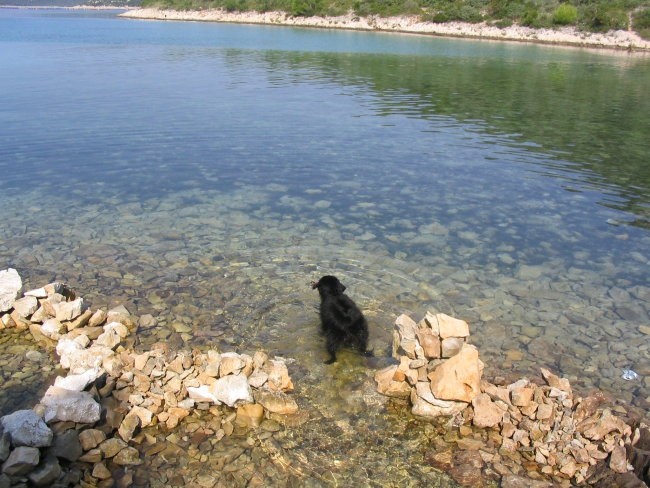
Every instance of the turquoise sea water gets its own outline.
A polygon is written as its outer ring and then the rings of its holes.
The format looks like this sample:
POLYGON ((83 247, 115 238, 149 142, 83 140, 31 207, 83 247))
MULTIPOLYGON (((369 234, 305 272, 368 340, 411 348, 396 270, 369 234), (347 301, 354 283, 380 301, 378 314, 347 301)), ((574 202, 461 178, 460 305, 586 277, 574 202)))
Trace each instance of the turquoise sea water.
MULTIPOLYGON (((648 409, 650 376, 649 324, 650 58, 645 56, 520 44, 450 40, 416 36, 237 25, 124 20, 112 12, 0 9, 0 268, 16 267, 31 287, 56 279, 68 281, 96 307, 124 302, 133 313, 156 315, 158 326, 138 333, 139 348, 164 339, 174 348, 216 346, 246 352, 259 347, 295 359, 293 375, 305 408, 325 415, 359 416, 356 388, 371 388, 372 368, 388 362, 392 323, 404 311, 417 320, 430 308, 466 319, 489 375, 537 375, 542 366, 568 377, 577 389, 601 388, 635 408, 648 409), (323 342, 317 333, 317 297, 307 284, 322 274, 337 274, 369 317, 375 364, 344 352, 337 366, 325 367, 323 342), (641 375, 635 382, 620 378, 628 367, 641 375)), ((373 416, 369 429, 386 426, 373 416)))

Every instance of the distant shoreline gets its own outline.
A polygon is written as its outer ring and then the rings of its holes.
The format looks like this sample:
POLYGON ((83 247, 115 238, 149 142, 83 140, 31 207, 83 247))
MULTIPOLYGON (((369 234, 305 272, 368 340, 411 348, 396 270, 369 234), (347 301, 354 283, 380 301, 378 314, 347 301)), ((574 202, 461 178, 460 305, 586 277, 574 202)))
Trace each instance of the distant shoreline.
POLYGON ((141 8, 140 7, 122 6, 90 6, 86 5, 68 6, 50 6, 42 5, 44 6, 16 5, 0 5, 0 9, 10 9, 33 10, 107 10, 114 10, 127 11, 141 8))
POLYGON ((228 12, 220 9, 197 11, 182 11, 147 8, 135 8, 120 14, 121 17, 137 19, 216 22, 273 25, 403 33, 484 40, 512 41, 586 48, 624 50, 635 52, 650 53, 650 41, 645 40, 632 31, 612 31, 605 33, 591 33, 579 31, 572 27, 566 27, 554 29, 535 29, 516 25, 501 28, 483 23, 475 24, 459 22, 438 23, 422 22, 416 16, 383 17, 374 16, 366 17, 359 17, 351 13, 346 15, 334 17, 293 17, 283 12, 228 12))

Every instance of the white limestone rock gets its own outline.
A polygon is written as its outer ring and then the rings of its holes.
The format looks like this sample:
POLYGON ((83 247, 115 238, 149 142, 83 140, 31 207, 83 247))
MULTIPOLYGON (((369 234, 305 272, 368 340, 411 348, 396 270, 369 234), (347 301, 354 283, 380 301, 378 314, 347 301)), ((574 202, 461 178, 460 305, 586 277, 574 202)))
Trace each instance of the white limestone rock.
POLYGON ((22 281, 17 271, 12 268, 8 268, 8 269, 0 271, 0 312, 5 312, 11 309, 22 287, 22 281))
POLYGON ((14 301, 13 306, 14 310, 19 316, 23 318, 27 318, 31 316, 37 310, 39 305, 38 301, 35 297, 27 296, 14 301))
POLYGON ((67 321, 72 320, 79 316, 84 312, 87 307, 85 306, 83 298, 79 298, 69 302, 60 302, 53 305, 55 312, 56 318, 61 321, 67 321))
POLYGON ((24 293, 24 296, 29 296, 37 298, 47 298, 48 294, 44 287, 40 287, 42 288, 34 289, 30 290, 24 293))
POLYGON ((214 394, 211 389, 208 385, 201 385, 197 387, 188 386, 187 389, 189 398, 198 402, 209 402, 214 403, 219 406, 221 403, 214 394))
POLYGON ((110 329, 105 332, 99 335, 94 344, 101 346, 106 347, 112 350, 116 348, 120 344, 121 340, 120 336, 115 329, 110 329))
POLYGON ((2 417, 1 422, 5 431, 9 433, 13 446, 43 447, 50 446, 53 438, 53 433, 39 415, 34 410, 19 410, 11 414, 2 417))
POLYGON ((113 332, 121 338, 125 338, 129 335, 129 331, 127 327, 123 324, 119 322, 110 322, 103 326, 104 333, 113 332))
POLYGON ((54 386, 68 390, 77 391, 83 391, 105 372, 100 368, 97 367, 90 369, 78 374, 70 374, 65 377, 58 377, 55 379, 54 386))
POLYGON ((67 330, 66 326, 56 319, 55 318, 51 318, 42 323, 41 329, 41 333, 46 336, 54 340, 58 340, 62 334, 65 334, 67 330))
POLYGON ((46 392, 44 396, 41 400, 41 404, 45 406, 45 412, 44 417, 46 422, 67 421, 90 424, 97 422, 100 418, 101 414, 101 407, 88 392, 80 392, 63 389, 52 385, 46 392))
MULTIPOLYGON (((69 369, 71 374, 80 374, 90 369, 102 367, 103 363, 105 359, 114 355, 113 350, 105 346, 93 344, 90 348, 84 349, 75 349, 71 346, 61 357, 60 363, 62 367, 69 369)), ((82 346, 77 343, 80 347, 82 346)))
POLYGON ((215 381, 209 388, 210 391, 217 400, 231 407, 244 403, 253 403, 253 395, 247 379, 245 375, 229 375, 215 381))

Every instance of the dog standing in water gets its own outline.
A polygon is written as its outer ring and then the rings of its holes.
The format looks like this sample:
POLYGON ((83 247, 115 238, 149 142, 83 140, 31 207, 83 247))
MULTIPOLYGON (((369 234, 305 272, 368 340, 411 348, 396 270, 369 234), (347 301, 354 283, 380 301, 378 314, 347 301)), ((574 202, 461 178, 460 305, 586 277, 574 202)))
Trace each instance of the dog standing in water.
POLYGON ((325 364, 333 364, 336 360, 336 352, 344 345, 350 346, 367 356, 372 356, 372 352, 366 350, 369 335, 367 321, 358 307, 344 292, 346 288, 335 276, 326 275, 311 284, 312 289, 318 289, 321 301, 320 308, 321 330, 326 338, 327 350, 330 356, 325 364))

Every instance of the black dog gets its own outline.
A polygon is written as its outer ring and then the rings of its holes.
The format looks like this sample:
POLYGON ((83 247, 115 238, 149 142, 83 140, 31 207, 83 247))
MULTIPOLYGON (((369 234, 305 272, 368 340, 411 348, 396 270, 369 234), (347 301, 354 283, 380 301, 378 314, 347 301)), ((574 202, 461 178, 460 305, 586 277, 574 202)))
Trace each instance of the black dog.
POLYGON ((367 351, 367 344, 369 335, 367 321, 357 306, 344 292, 346 288, 335 276, 326 275, 317 282, 312 282, 312 289, 318 289, 321 300, 320 308, 321 328, 322 333, 326 336, 327 348, 330 357, 325 363, 330 364, 336 361, 336 352, 344 344, 351 346, 367 356, 372 356, 372 352, 367 351))

